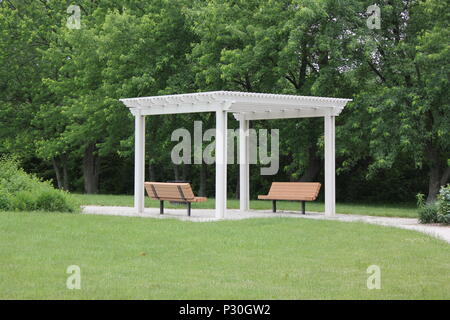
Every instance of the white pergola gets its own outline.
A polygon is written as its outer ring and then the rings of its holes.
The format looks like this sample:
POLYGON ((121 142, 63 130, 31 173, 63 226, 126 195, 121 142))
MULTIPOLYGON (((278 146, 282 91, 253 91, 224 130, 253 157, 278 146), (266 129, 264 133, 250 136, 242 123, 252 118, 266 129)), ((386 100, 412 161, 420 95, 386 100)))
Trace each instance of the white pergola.
POLYGON ((335 215, 335 117, 339 115, 345 106, 352 99, 346 99, 306 96, 220 91, 135 98, 120 99, 130 110, 135 117, 135 183, 134 198, 135 210, 139 214, 144 212, 145 144, 145 116, 157 115, 206 112, 216 112, 216 142, 215 146, 216 168, 215 203, 215 216, 219 219, 224 218, 226 211, 227 189, 227 114, 232 112, 239 123, 239 153, 240 175, 240 211, 249 210, 249 121, 253 120, 324 117, 325 131, 325 214, 329 216, 335 215))

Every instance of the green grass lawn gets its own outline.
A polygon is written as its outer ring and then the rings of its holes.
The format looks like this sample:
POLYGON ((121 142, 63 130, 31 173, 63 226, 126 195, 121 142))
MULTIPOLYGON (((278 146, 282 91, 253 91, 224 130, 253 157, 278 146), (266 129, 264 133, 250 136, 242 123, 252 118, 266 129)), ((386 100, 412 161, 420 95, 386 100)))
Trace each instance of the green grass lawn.
MULTIPOLYGON (((415 204, 363 204, 337 203, 336 209, 337 213, 366 215, 377 216, 406 217, 416 218, 418 216, 415 204)), ((133 206, 133 196, 129 195, 90 195, 74 194, 74 197, 83 205, 125 206, 133 206)), ((299 202, 281 201, 277 201, 277 210, 300 210, 301 205, 299 202)), ((272 205, 271 201, 253 200, 250 203, 251 209, 270 210, 272 205)), ((311 211, 324 212, 324 204, 320 202, 306 202, 306 210, 311 211)), ((214 199, 210 198, 205 202, 192 204, 192 208, 214 208, 214 199)), ((145 203, 146 207, 159 207, 159 201, 153 200, 146 196, 145 203)), ((229 199, 227 207, 231 209, 239 209, 239 200, 229 199)), ((172 205, 166 202, 165 206, 169 208, 180 208, 180 205, 172 205)))
POLYGON ((155 219, 37 212, 29 213, 22 212, 0 214, 0 299, 309 299, 450 299, 450 244, 417 232, 359 223, 280 218, 198 223, 166 219, 155 219), (81 290, 67 290, 66 285, 68 265, 78 265, 81 269, 81 290), (367 290, 366 283, 368 275, 366 271, 369 265, 378 265, 381 269, 381 290, 367 290))

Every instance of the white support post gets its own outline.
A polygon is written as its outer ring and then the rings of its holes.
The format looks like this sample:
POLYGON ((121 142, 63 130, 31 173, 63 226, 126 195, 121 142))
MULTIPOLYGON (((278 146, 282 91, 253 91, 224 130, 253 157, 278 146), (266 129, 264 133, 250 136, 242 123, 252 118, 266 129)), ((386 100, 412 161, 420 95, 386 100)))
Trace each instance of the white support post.
POLYGON ((215 217, 219 219, 223 219, 225 214, 227 203, 226 205, 227 197, 227 111, 220 110, 216 112, 216 133, 215 150, 216 164, 216 175, 215 204, 215 217))
POLYGON ((249 211, 249 142, 249 121, 241 117, 239 120, 240 127, 239 128, 239 153, 240 175, 240 211, 249 211))
POLYGON ((144 195, 145 167, 145 116, 142 116, 138 111, 135 115, 135 178, 134 185, 135 183, 134 196, 134 204, 136 213, 140 214, 144 212, 144 195))
POLYGON ((336 211, 335 208, 335 116, 328 115, 324 117, 325 131, 325 150, 324 154, 325 158, 325 216, 334 216, 336 211))

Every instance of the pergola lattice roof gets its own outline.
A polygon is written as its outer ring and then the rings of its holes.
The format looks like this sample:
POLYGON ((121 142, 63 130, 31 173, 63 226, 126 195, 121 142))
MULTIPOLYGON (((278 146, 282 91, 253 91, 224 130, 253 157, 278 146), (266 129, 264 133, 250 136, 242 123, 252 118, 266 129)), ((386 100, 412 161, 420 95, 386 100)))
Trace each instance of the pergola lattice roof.
POLYGON ((285 118, 312 117, 335 116, 340 114, 347 102, 351 101, 351 99, 346 99, 322 97, 289 95, 224 91, 169 95, 148 97, 130 98, 120 100, 134 112, 138 112, 142 115, 174 114, 179 113, 208 112, 212 112, 220 110, 235 113, 236 118, 242 117, 246 120, 285 118))

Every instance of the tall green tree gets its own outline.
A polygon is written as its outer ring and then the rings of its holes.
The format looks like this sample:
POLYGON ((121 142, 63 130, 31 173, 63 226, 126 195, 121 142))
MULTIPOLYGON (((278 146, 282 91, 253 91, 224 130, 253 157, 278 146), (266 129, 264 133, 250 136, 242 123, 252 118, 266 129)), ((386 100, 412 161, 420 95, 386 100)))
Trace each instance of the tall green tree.
MULTIPOLYGON (((347 62, 344 56, 344 46, 351 34, 347 32, 357 17, 356 12, 362 8, 349 1, 264 1, 260 0, 244 1, 224 1, 218 0, 200 4, 191 11, 194 29, 200 40, 194 47, 192 55, 196 62, 194 68, 198 85, 202 88, 209 90, 225 89, 258 92, 347 97, 352 93, 352 88, 344 73, 347 62)), ((321 152, 319 144, 323 131, 321 119, 304 119, 302 120, 287 120, 270 122, 272 126, 281 129, 281 153, 291 161, 285 164, 284 168, 293 180, 309 181, 317 179, 321 166, 321 152), (296 132, 303 132, 299 136, 296 132)))
POLYGON ((449 78, 449 22, 448 1, 406 1, 395 0, 384 2, 377 2, 381 10, 381 29, 369 29, 363 25, 356 32, 350 47, 354 53, 351 57, 357 67, 350 73, 361 85, 354 104, 348 109, 349 119, 346 124, 345 141, 348 147, 345 155, 349 161, 369 156, 372 160, 369 169, 369 174, 381 169, 389 169, 402 154, 408 154, 417 167, 427 166, 429 173, 428 202, 434 201, 440 186, 448 181, 450 173, 448 161, 450 157, 450 112, 448 88, 449 78))
MULTIPOLYGON (((168 86, 177 86, 177 80, 174 74, 185 65, 185 55, 190 45, 189 33, 184 26, 184 18, 181 11, 183 3, 162 0, 135 7, 136 1, 121 10, 116 10, 112 7, 105 11, 103 7, 95 8, 82 22, 81 30, 61 28, 59 35, 60 42, 53 44, 46 53, 46 57, 52 64, 61 65, 56 76, 45 80, 49 88, 59 99, 63 113, 67 116, 68 122, 60 136, 73 149, 78 150, 83 160, 83 172, 85 191, 91 193, 98 193, 102 157, 115 152, 120 148, 120 141, 132 139, 132 115, 117 99, 125 97, 155 95, 164 90, 169 91, 168 86), (129 120, 124 125, 124 118, 129 120)), ((125 141, 121 146, 130 146, 125 141)))

